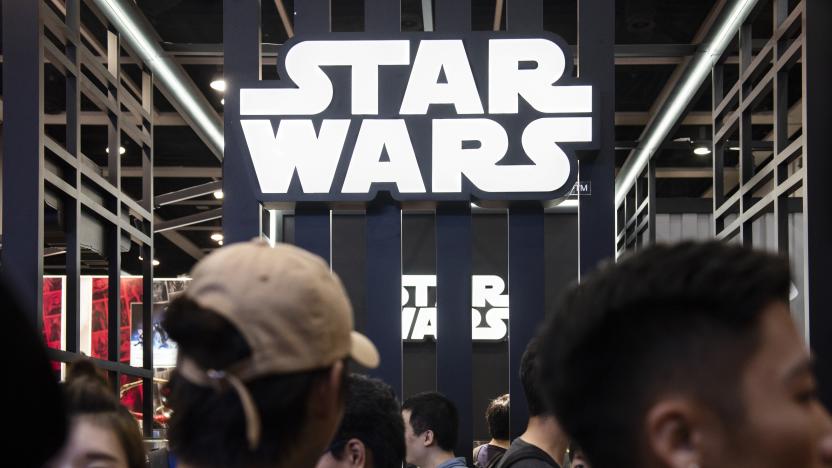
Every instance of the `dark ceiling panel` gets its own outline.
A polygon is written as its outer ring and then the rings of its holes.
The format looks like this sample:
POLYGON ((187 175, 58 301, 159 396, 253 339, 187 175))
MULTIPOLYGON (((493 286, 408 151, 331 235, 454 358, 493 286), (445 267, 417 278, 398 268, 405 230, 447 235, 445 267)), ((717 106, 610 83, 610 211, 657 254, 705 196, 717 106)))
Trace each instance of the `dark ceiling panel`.
POLYGON ((616 111, 637 112, 647 112, 653 104, 675 68, 675 65, 618 65, 616 69, 615 83, 616 111))
POLYGON ((222 0, 140 0, 138 4, 163 41, 177 44, 190 43, 222 43, 222 0))
POLYGON ((616 44, 648 43, 653 44, 687 44, 692 42, 697 31, 715 3, 713 0, 617 0, 616 5, 616 44))

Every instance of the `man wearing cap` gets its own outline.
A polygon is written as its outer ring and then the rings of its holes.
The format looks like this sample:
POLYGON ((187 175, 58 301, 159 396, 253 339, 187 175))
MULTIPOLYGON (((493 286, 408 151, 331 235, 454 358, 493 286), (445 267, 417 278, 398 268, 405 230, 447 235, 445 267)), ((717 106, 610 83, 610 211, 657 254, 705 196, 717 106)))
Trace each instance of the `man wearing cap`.
POLYGON ((169 401, 173 411, 168 434, 171 448, 185 468, 274 466, 279 467, 313 467, 333 436, 343 413, 345 360, 352 359, 365 367, 375 368, 380 360, 371 341, 353 330, 352 309, 341 282, 322 259, 295 246, 283 245, 273 248, 260 240, 219 249, 201 260, 193 269, 189 287, 169 305, 163 325, 179 347, 178 364, 171 381, 169 401))

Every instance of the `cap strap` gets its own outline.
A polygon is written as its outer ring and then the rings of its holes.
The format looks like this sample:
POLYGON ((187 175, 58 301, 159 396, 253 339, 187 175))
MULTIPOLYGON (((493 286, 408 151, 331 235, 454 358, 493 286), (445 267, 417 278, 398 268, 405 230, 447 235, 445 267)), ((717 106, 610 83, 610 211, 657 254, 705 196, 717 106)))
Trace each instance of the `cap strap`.
POLYGON ((246 422, 246 437, 251 450, 256 449, 259 444, 261 433, 261 423, 255 402, 244 383, 235 374, 220 370, 204 370, 189 358, 182 356, 177 366, 177 371, 187 380, 197 385, 211 387, 218 390, 224 388, 223 383, 228 383, 235 391, 242 405, 246 422))

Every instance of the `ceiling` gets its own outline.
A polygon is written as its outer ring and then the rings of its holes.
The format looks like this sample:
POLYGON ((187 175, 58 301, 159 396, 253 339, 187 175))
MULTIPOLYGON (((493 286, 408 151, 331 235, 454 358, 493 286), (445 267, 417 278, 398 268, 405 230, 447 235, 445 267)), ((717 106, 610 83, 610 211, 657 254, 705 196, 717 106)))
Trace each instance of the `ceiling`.
MULTIPOLYGON (((616 161, 619 168, 637 143, 655 103, 682 60, 693 53, 697 33, 718 0, 616 0, 616 30, 617 64, 615 73, 616 111, 616 161)), ((176 58, 218 112, 222 112, 222 94, 210 88, 210 81, 222 77, 222 0, 137 0, 137 4, 156 30, 165 48, 176 58)), ((158 115, 154 135, 156 176, 153 190, 158 195, 213 181, 220 175, 220 162, 193 131, 179 120, 171 104, 157 90, 154 101, 158 115)), ((677 142, 662 150, 655 162, 664 170, 657 187, 658 197, 696 198, 706 196, 711 185, 709 156, 695 156, 689 143, 677 142)), ((577 41, 577 2, 573 0, 544 0, 544 21, 545 29, 561 35, 571 45, 577 41)), ((689 138, 694 141, 710 139, 710 85, 706 83, 690 110, 686 123, 678 128, 670 140, 689 138)), ((156 235, 157 277, 167 277, 186 273, 195 260, 166 236, 156 235)), ((363 0, 332 0, 332 26, 335 31, 363 31, 363 0)), ((166 221, 220 208, 222 202, 209 195, 160 207, 156 213, 166 221)), ((262 11, 262 41, 268 44, 282 44, 287 38, 273 0, 260 0, 262 11)), ((190 243, 205 251, 218 247, 209 235, 220 231, 220 219, 176 230, 190 243)), ((82 137, 82 152, 102 164, 106 159, 106 127, 88 127, 82 137)), ((495 0, 472 0, 472 29, 490 30, 494 19, 495 0)), ((46 69, 46 113, 63 107, 62 76, 46 69)), ((422 31, 422 0, 402 0, 402 30, 422 31)), ((123 166, 138 165, 138 148, 126 142, 123 166)), ((140 194, 140 179, 125 177, 121 183, 127 193, 140 194)), ((274 78, 276 74, 273 59, 263 67, 263 78, 274 78)), ((765 20, 761 19, 754 36, 767 37, 765 20)), ((287 11, 293 11, 293 0, 284 0, 287 11)), ((133 263, 124 261, 125 269, 133 263)))

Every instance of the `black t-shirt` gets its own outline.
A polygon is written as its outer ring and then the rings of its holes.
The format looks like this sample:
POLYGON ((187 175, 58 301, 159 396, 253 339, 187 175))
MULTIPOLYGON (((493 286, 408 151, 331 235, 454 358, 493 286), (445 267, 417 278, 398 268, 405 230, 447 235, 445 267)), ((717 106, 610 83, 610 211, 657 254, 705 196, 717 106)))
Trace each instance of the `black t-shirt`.
POLYGON ((528 443, 517 437, 512 443, 507 452, 505 453, 497 466, 499 468, 560 468, 560 466, 545 452, 536 446, 528 443), (516 458, 521 455, 523 457, 516 458))

